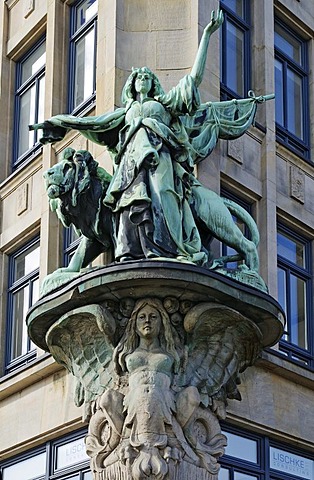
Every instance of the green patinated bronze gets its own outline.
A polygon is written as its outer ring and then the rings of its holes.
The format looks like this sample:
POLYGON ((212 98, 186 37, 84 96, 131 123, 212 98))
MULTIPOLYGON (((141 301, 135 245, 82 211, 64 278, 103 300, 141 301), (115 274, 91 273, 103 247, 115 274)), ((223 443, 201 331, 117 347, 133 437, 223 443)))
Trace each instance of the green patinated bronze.
POLYGON ((198 87, 203 77, 210 35, 222 24, 223 16, 219 10, 205 29, 191 74, 186 76, 168 93, 164 92, 156 76, 146 67, 134 69, 126 82, 122 95, 123 108, 95 117, 79 118, 69 115, 59 115, 30 128, 43 130, 42 144, 62 140, 68 130, 75 129, 90 140, 108 148, 114 164, 113 177, 100 167, 87 150, 65 149, 61 160, 44 174, 50 205, 66 228, 72 225, 84 236, 68 267, 56 271, 45 279, 42 290, 47 296, 39 300, 27 314, 28 332, 33 342, 50 353, 76 377, 75 403, 84 405, 84 418, 90 422, 85 441, 94 480, 192 479, 218 480, 219 460, 227 440, 221 431, 218 419, 225 417, 228 399, 242 399, 238 388, 240 373, 255 362, 263 347, 272 345, 282 336, 284 319, 280 306, 266 293, 267 287, 258 273, 259 261, 257 250, 259 235, 255 221, 242 207, 203 186, 193 174, 195 164, 210 155, 219 138, 234 139, 243 134, 254 121, 257 104, 274 96, 256 97, 250 91, 248 99, 200 104, 198 87), (236 250, 236 255, 213 259, 209 244, 214 236, 236 250), (86 268, 99 253, 112 251, 114 263, 104 267, 86 268), (233 221, 233 215, 245 223, 251 234, 247 239, 233 221), (237 270, 226 269, 230 260, 243 260, 237 270), (49 292, 62 286, 58 292, 49 292))
POLYGON ((247 99, 201 104, 198 89, 203 77, 210 36, 222 24, 223 16, 220 10, 204 31, 192 71, 166 94, 162 88, 156 75, 147 67, 133 69, 123 89, 122 96, 123 108, 98 116, 83 118, 67 115, 57 115, 42 123, 29 128, 43 130, 42 143, 52 143, 62 139, 69 130, 74 129, 93 142, 107 147, 113 160, 114 170, 112 178, 105 171, 100 179, 100 168, 90 173, 88 164, 73 158, 77 155, 90 157, 89 152, 65 152, 64 159, 45 173, 48 194, 52 207, 57 213, 76 210, 78 204, 88 215, 79 216, 72 214, 63 223, 67 225, 72 224, 84 234, 84 240, 67 269, 57 271, 50 286, 44 287, 44 293, 60 279, 79 271, 101 252, 111 247, 116 262, 144 259, 162 258, 175 261, 188 262, 209 268, 219 268, 220 273, 229 274, 225 266, 231 259, 227 257, 213 260, 210 249, 210 242, 215 237, 238 252, 236 259, 244 261, 240 272, 233 271, 232 276, 242 281, 247 281, 264 290, 266 286, 258 274, 259 262, 257 251, 259 236, 255 222, 245 210, 235 203, 221 197, 201 184, 193 173, 194 165, 209 155, 219 139, 236 139, 253 124, 257 103, 273 98, 273 95, 255 97, 251 91, 247 99), (251 239, 247 239, 233 221, 232 214, 241 219, 249 228, 251 239))

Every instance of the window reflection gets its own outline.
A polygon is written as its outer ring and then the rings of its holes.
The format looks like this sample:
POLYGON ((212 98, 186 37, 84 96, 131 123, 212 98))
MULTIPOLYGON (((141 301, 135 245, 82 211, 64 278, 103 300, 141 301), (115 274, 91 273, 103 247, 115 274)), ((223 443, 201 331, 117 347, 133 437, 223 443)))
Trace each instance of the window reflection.
MULTIPOLYGON (((278 300, 286 313, 287 321, 286 329, 287 333, 283 336, 283 340, 301 349, 306 350, 310 349, 309 338, 309 300, 311 293, 311 272, 308 260, 309 243, 306 239, 302 240, 298 235, 294 237, 290 232, 279 229, 277 237, 278 267, 278 300)), ((287 352, 291 359, 296 359, 303 362, 299 352, 287 352)), ((287 348, 282 343, 280 348, 287 348)))
POLYGON ((235 13, 241 17, 244 17, 244 0, 223 0, 223 2, 222 3, 235 13))
POLYGON ((45 74, 46 52, 46 44, 43 40, 35 49, 17 64, 17 88, 15 94, 15 105, 16 115, 15 126, 14 159, 14 166, 21 162, 27 151, 32 149, 37 142, 37 132, 33 131, 29 132, 28 125, 42 121, 44 117, 45 74))
POLYGON ((275 43, 276 47, 280 49, 288 56, 297 63, 302 64, 302 59, 301 53, 302 51, 301 47, 302 45, 300 41, 299 41, 285 29, 277 23, 275 25, 275 43))
POLYGON ((303 140, 303 101, 302 103, 303 93, 302 78, 291 70, 287 68, 287 94, 289 99, 293 99, 293 101, 288 101, 287 106, 287 124, 288 130, 303 140))
POLYGON ((10 267, 8 309, 8 327, 7 329, 9 337, 8 342, 9 348, 7 354, 7 369, 11 369, 10 364, 13 361, 12 368, 16 368, 19 364, 16 359, 22 357, 19 362, 26 362, 26 359, 23 360, 23 356, 35 348, 35 346, 30 340, 27 333, 27 328, 25 320, 27 312, 32 304, 33 304, 39 299, 39 262, 40 258, 39 253, 39 241, 34 241, 29 247, 25 247, 20 251, 10 257, 9 263, 10 267))
POLYGON ((218 479, 219 480, 230 480, 229 470, 225 469, 226 468, 221 467, 219 472, 218 479))
POLYGON ((307 328, 306 321, 307 317, 306 306, 306 284, 303 280, 292 274, 291 274, 290 278, 291 298, 291 318, 290 339, 291 343, 294 343, 302 348, 307 349, 308 348, 307 339, 307 328))
POLYGON ((83 102, 89 97, 93 94, 94 88, 93 74, 94 60, 93 52, 95 47, 95 40, 94 31, 92 30, 84 37, 77 43, 76 50, 76 55, 75 66, 76 64, 75 77, 76 81, 75 88, 75 103, 74 107, 76 107, 83 102))
POLYGON ((71 30, 70 53, 71 61, 72 65, 70 71, 70 79, 71 89, 69 103, 69 109, 78 111, 84 109, 88 103, 92 101, 96 90, 96 66, 95 62, 96 56, 96 32, 98 1, 94 0, 86 0, 83 2, 75 2, 72 7, 72 12, 73 24, 71 30))
POLYGON ((227 21, 227 36, 226 61, 228 65, 226 75, 227 86, 236 92, 241 96, 244 96, 244 33, 238 28, 229 21, 227 21))
POLYGON ((12 465, 4 468, 2 472, 2 480, 31 480, 45 474, 46 470, 46 452, 36 455, 12 465))
POLYGON ((97 14, 98 8, 98 0, 86 0, 77 8, 76 17, 76 30, 78 29, 91 19, 93 16, 97 14))
POLYGON ((290 236, 286 233, 284 234, 278 231, 277 238, 277 244, 278 254, 293 263, 301 267, 305 267, 305 251, 304 244, 297 240, 297 239, 290 236))
POLYGON ((246 96, 249 89, 250 79, 250 29, 249 18, 250 0, 222 0, 221 5, 224 15, 224 20, 221 31, 221 54, 220 58, 221 66, 221 98, 226 99, 246 96))
POLYGON ((284 142, 287 146, 297 153, 308 159, 309 154, 309 131, 308 127, 309 121, 308 97, 309 81, 309 75, 307 63, 307 43, 285 25, 278 20, 275 23, 275 31, 274 35, 275 43, 275 95, 277 139, 284 142))
POLYGON ((234 476, 234 480, 258 480, 258 477, 251 475, 247 475, 249 474, 239 472, 235 472, 234 476))
POLYGON ((227 438, 227 445, 226 449, 225 454, 231 456, 244 460, 255 463, 257 463, 257 441, 247 438, 239 436, 229 432, 223 432, 227 438))

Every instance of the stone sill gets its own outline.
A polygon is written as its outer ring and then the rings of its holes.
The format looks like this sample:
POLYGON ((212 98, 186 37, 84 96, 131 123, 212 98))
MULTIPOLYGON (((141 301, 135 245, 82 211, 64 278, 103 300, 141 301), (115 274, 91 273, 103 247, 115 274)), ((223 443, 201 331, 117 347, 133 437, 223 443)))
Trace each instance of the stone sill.
POLYGON ((294 363, 289 361, 284 357, 274 354, 269 350, 267 351, 263 351, 260 358, 256 361, 255 365, 263 368, 270 371, 275 374, 288 380, 292 381, 297 384, 301 385, 310 389, 314 391, 314 372, 306 368, 304 368, 294 363))
POLYGON ((8 374, 0 378, 0 401, 22 390, 59 371, 64 369, 64 367, 56 363, 49 353, 45 353, 33 361, 29 364, 22 367, 16 371, 8 374))

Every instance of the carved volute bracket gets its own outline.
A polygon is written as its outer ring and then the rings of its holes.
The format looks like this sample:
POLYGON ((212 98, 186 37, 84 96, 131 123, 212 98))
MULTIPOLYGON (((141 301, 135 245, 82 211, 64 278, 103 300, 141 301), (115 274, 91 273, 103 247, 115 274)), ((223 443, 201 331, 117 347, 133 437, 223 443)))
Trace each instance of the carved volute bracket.
POLYGON ((75 399, 77 405, 85 404, 85 419, 90 420, 86 446, 95 480, 110 480, 173 479, 180 478, 214 480, 218 479, 219 457, 223 454, 226 440, 220 429, 219 420, 225 417, 227 400, 241 398, 238 388, 241 372, 254 363, 264 346, 274 344, 282 333, 282 313, 278 304, 266 294, 244 286, 239 300, 239 285, 214 273, 204 273, 202 269, 168 263, 148 262, 140 265, 131 263, 123 272, 117 266, 99 269, 71 282, 57 293, 41 299, 28 315, 29 332, 33 341, 52 353, 55 359, 66 367, 77 379, 75 399), (95 302, 87 304, 87 298, 95 302))

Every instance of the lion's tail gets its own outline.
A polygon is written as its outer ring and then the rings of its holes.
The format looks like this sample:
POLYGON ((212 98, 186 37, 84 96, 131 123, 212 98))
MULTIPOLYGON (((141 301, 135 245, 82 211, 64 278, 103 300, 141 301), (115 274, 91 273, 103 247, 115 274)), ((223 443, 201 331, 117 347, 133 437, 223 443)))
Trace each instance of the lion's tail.
POLYGON ((242 207, 238 204, 227 198, 222 197, 223 202, 230 212, 230 213, 234 215, 246 225, 250 233, 250 240, 257 246, 258 246, 260 239, 259 231, 255 222, 251 215, 242 207))

